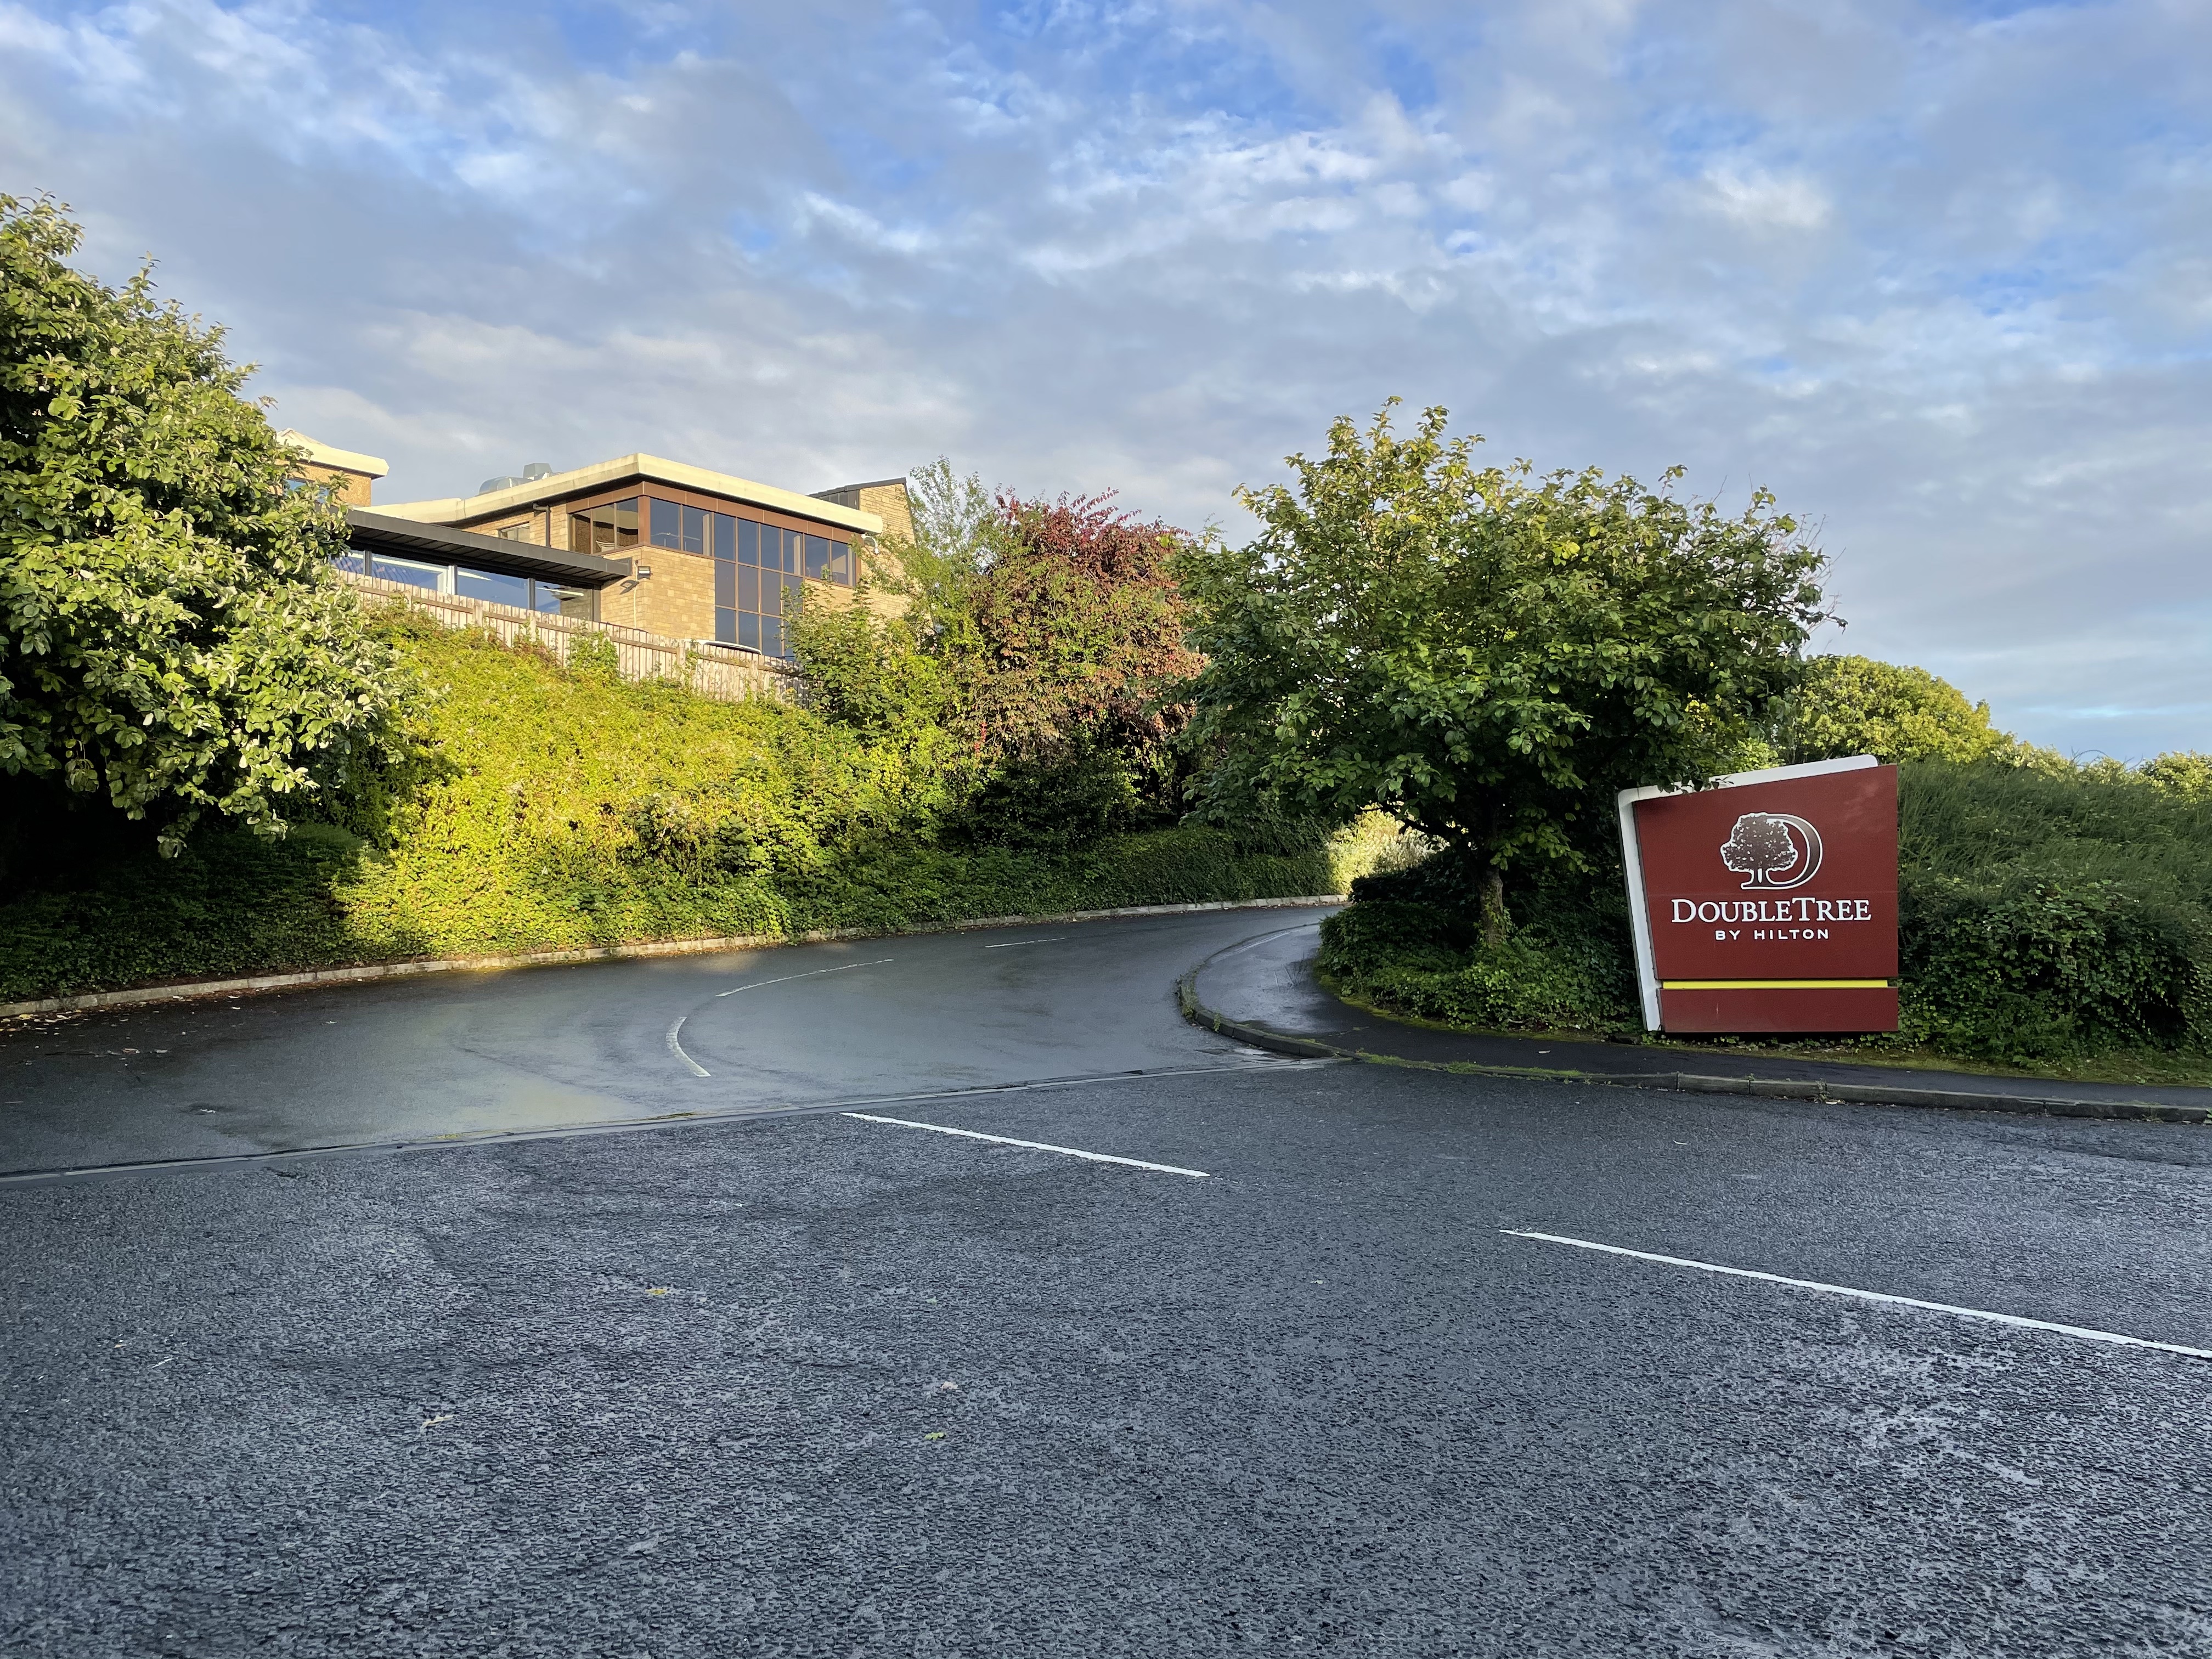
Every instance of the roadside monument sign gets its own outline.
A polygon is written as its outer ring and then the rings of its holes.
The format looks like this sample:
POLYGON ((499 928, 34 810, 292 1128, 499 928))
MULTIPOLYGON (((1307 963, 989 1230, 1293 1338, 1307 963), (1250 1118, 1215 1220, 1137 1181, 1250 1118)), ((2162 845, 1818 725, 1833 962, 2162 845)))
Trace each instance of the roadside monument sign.
POLYGON ((1644 1021, 1648 1030, 1709 1033, 1888 1031, 1898 1028, 1898 769, 1864 756, 1733 775, 1698 791, 1649 787, 1621 791, 1618 803, 1644 1021))

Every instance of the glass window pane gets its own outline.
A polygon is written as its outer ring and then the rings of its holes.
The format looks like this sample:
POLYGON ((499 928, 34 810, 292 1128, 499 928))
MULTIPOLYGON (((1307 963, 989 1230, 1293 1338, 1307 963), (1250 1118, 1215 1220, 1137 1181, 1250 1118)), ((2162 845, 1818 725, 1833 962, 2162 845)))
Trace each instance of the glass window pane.
POLYGON ((763 617, 761 623, 762 634, 761 649, 769 655, 780 657, 786 654, 782 633, 782 623, 779 618, 763 617))
POLYGON ((830 580, 839 585, 849 586, 854 585, 854 568, 850 544, 834 540, 830 544, 830 580))
POLYGON ((559 589, 561 614, 570 618, 590 621, 599 621, 599 589, 563 587, 559 589))
POLYGON ((715 638, 718 642, 726 644, 737 644, 737 611, 730 607, 718 606, 715 612, 715 638))
POLYGON ((736 568, 737 580, 736 596, 732 602, 740 610, 757 612, 760 610, 759 596, 761 582, 760 573, 751 567, 740 566, 736 568))
POLYGON ((714 603, 719 607, 734 607, 737 603, 738 567, 732 562, 718 559, 714 563, 714 603))
POLYGON ((781 602, 782 590, 781 579, 772 574, 764 574, 762 582, 760 611, 765 616, 781 616, 782 608, 781 602))
POLYGON ((799 572, 801 548, 804 538, 801 532, 787 529, 784 533, 783 569, 787 574, 799 572))
POLYGON ((823 580, 827 577, 830 543, 826 538, 807 534, 804 538, 804 575, 810 580, 823 580))
POLYGON ((629 547, 639 544, 639 498, 628 498, 611 504, 611 508, 602 508, 601 512, 609 514, 615 532, 615 546, 629 547))
POLYGON ((581 512, 571 514, 569 531, 569 546, 571 550, 580 553, 596 553, 599 551, 595 540, 593 519, 592 514, 581 512))
POLYGON ((712 550, 714 557, 719 562, 733 562, 736 556, 736 533, 737 521, 732 515, 718 514, 714 515, 712 550))
POLYGON ((749 612, 740 611, 738 615, 738 631, 737 642, 741 646, 755 649, 759 649, 761 619, 757 615, 749 612))
POLYGON ((682 550, 703 555, 707 550, 706 537, 708 515, 704 509, 684 505, 682 508, 682 550))
POLYGON ((531 609, 541 614, 556 614, 559 613, 562 590, 557 584, 534 580, 531 584, 531 609))
POLYGON ((682 510, 678 503, 649 497, 650 541, 653 545, 673 549, 680 546, 682 510))
POLYGON ((358 552, 349 551, 337 556, 333 562, 337 568, 356 574, 365 574, 367 571, 367 556, 358 552))
POLYGON ((757 565, 759 562, 759 532, 761 526, 752 520, 738 520, 738 561, 742 565, 757 565))
POLYGON ((454 574, 454 592, 463 596, 518 608, 528 608, 528 581, 526 578, 457 567, 454 574))
POLYGON ((378 578, 401 582, 434 591, 441 586, 441 568, 408 560, 375 555, 372 559, 371 574, 378 578))

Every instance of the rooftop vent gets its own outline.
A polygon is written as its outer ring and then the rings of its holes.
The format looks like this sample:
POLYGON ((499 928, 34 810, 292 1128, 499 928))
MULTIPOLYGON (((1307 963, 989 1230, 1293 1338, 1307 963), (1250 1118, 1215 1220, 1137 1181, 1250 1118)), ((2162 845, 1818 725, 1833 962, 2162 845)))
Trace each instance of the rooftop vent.
POLYGON ((520 485, 524 480, 515 477, 508 476, 487 479, 479 485, 477 494, 481 495, 488 494, 520 485))
POLYGON ((521 480, 526 483, 534 482, 551 475, 553 469, 550 464, 540 461, 535 461, 526 464, 521 480))

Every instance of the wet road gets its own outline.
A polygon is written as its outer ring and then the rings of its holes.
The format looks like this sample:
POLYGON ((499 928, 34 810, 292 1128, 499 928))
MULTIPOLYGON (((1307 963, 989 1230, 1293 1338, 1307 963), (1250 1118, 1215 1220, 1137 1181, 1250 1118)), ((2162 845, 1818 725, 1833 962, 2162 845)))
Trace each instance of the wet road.
POLYGON ((35 1655, 1355 1654, 2200 1654, 2212 1649, 2212 1361, 1544 1243, 1531 1231, 2212 1349, 2212 1134, 2184 1126, 2045 1121, 1513 1082, 1245 1056, 1175 1018, 1171 980, 1212 949, 1282 921, 1231 914, 442 981, 87 1022, 4 1044, 7 1166, 183 1157, 919 1095, 934 1099, 426 1150, 145 1170, 0 1187, 8 1310, 0 1651, 35 1655))
POLYGON ((1081 924, 461 975, 124 1011, 0 1039, 0 1173, 634 1121, 690 1112, 732 1113, 1042 1079, 1237 1062, 1235 1049, 1174 1018, 1171 983, 1194 961, 1227 944, 1309 919, 1310 913, 1263 910, 1119 919, 1081 924))

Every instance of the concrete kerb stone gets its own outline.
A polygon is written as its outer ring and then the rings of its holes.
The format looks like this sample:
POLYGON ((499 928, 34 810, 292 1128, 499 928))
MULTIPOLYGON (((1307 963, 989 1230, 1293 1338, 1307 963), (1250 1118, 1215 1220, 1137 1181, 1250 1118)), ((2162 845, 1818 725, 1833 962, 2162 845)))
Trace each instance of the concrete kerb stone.
POLYGON ((1705 1076, 1680 1072, 1603 1073, 1498 1066, 1470 1061, 1418 1060, 1287 1035, 1229 1018, 1206 1006, 1197 995, 1196 979, 1207 963, 1200 963, 1177 981, 1177 998, 1183 1013, 1193 1023, 1256 1048, 1302 1058, 1332 1058, 1462 1074, 1815 1101, 2189 1124, 2212 1124, 2212 1109, 2151 1102, 2114 1101, 2009 1093, 1915 1089, 1811 1080, 1705 1076))
POLYGON ((753 935, 642 943, 481 957, 408 961, 146 987, 0 1005, 0 1019, 81 1010, 217 997, 426 975, 667 956, 710 954, 853 939, 921 936, 1019 926, 1041 926, 1114 918, 1189 914, 1215 911, 1320 907, 1346 902, 1340 894, 1238 901, 1210 902, 981 918, 898 933, 867 929, 821 930, 793 935, 753 935))

